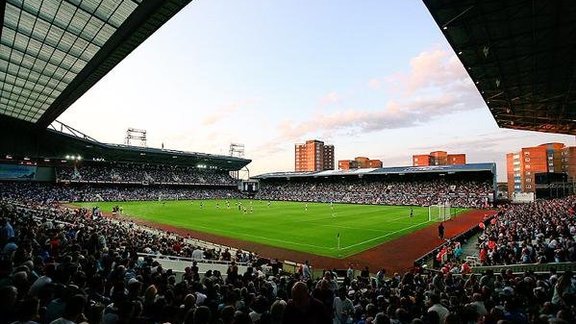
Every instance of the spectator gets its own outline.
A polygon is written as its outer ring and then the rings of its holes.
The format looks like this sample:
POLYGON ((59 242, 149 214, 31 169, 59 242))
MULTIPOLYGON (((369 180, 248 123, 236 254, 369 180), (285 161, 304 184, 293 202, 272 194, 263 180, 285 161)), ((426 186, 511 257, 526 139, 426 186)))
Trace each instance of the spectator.
POLYGON ((318 300, 310 296, 308 292, 308 289, 303 282, 297 282, 292 288, 291 298, 288 303, 284 312, 283 323, 306 323, 329 324, 332 318, 322 303, 318 300))
MULTIPOLYGON (((479 280, 475 274, 468 275, 465 264, 455 257, 461 242, 449 241, 445 244, 445 261, 440 272, 429 273, 420 268, 386 278, 382 269, 375 283, 347 276, 345 284, 337 283, 331 271, 326 271, 322 279, 315 278, 310 270, 305 283, 279 269, 277 273, 255 262, 255 255, 245 251, 229 251, 231 255, 253 263, 253 269, 229 284, 214 270, 201 275, 194 264, 178 281, 172 270, 164 268, 150 258, 137 258, 137 252, 190 257, 197 246, 204 256, 220 260, 220 252, 200 247, 175 234, 161 232, 120 219, 91 218, 89 210, 61 207, 55 202, 82 192, 88 197, 103 193, 106 198, 123 191, 118 188, 102 190, 88 187, 70 189, 51 185, 18 183, 0 186, 0 216, 10 224, 14 234, 6 244, 12 252, 0 261, 0 312, 3 322, 34 321, 39 323, 88 321, 92 323, 129 322, 214 323, 218 322, 249 323, 255 320, 265 323, 353 322, 358 323, 440 323, 483 321, 487 323, 507 322, 562 323, 574 322, 575 286, 572 272, 553 271, 546 273, 486 272, 479 280), (307 287, 315 287, 311 297, 307 287)), ((574 196, 551 201, 542 201, 522 206, 506 206, 484 230, 479 244, 486 252, 486 263, 556 262, 560 260, 572 261, 576 226, 573 210, 576 205, 574 196)), ((153 191, 142 191, 145 197, 153 191)))
POLYGON ((440 303, 440 296, 436 294, 432 294, 429 298, 429 305, 428 312, 434 312, 438 315, 440 322, 438 323, 443 324, 446 322, 446 319, 450 312, 445 306, 440 303))

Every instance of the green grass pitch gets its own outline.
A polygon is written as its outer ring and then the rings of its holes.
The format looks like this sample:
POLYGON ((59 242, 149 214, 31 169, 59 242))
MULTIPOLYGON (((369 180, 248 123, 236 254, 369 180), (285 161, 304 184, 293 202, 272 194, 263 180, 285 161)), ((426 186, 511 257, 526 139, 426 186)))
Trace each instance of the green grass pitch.
MULTIPOLYGON (((120 205, 123 209, 124 215, 145 220, 252 242, 324 256, 339 258, 347 257, 432 224, 428 219, 428 207, 412 207, 414 216, 410 219, 410 207, 402 206, 384 206, 341 204, 290 202, 271 201, 269 206, 267 201, 251 200, 230 200, 230 209, 225 200, 187 200, 185 201, 166 201, 104 202, 78 203, 77 205, 89 208, 99 206, 103 212, 111 212, 113 206, 120 205), (238 207, 239 201, 247 212, 240 211, 238 207)), ((452 213, 463 211, 452 209, 452 213)))

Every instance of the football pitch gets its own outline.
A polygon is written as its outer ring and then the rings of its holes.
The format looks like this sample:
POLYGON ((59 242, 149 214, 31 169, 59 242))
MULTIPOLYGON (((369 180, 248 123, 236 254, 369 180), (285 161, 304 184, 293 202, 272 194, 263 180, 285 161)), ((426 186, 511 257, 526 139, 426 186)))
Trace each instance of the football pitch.
MULTIPOLYGON (((228 206, 226 200, 146 201, 123 202, 92 202, 75 204, 88 208, 98 206, 104 212, 111 212, 113 207, 117 205, 123 209, 123 215, 151 222, 173 226, 261 244, 329 257, 344 258, 417 230, 437 223, 428 221, 428 207, 412 207, 414 217, 410 217, 411 207, 403 206, 392 206, 291 202, 277 201, 242 200, 231 199, 228 206)), ((452 208, 452 214, 459 213, 465 210, 452 208)))

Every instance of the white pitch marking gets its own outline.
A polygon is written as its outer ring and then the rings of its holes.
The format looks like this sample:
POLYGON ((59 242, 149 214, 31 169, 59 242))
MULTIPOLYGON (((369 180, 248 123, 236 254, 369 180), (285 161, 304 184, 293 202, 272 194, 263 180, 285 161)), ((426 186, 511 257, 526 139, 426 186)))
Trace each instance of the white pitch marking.
POLYGON ((409 229, 429 222, 431 221, 426 221, 424 222, 407 227, 397 231, 389 233, 385 235, 380 236, 364 241, 341 248, 341 250, 346 249, 360 245, 383 238, 387 237, 392 235, 409 229))

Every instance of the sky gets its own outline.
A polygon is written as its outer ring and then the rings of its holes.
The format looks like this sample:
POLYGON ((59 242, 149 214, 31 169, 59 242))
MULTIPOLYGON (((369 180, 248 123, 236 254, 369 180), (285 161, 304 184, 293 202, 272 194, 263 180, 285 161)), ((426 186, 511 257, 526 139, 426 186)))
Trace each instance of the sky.
POLYGON ((231 143, 245 144, 245 157, 253 160, 248 166, 251 176, 268 172, 294 170, 294 144, 316 138, 334 146, 336 160, 365 156, 383 161, 384 166, 410 166, 412 154, 424 154, 438 150, 466 154, 468 163, 497 162, 498 181, 505 181, 505 153, 553 141, 575 146, 575 137, 562 135, 500 129, 453 51, 421 0, 392 1, 290 0, 197 0, 192 2, 140 46, 57 119, 103 142, 122 143, 129 127, 147 130, 148 146, 196 152, 227 155, 231 143))

